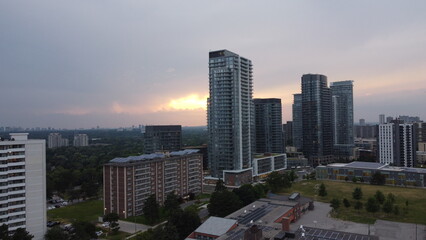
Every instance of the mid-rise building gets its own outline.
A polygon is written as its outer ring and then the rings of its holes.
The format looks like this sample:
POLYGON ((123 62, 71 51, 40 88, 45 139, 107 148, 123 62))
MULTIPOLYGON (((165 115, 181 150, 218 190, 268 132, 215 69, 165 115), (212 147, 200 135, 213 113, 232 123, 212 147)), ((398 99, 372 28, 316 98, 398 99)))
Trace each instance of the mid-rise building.
POLYGON ((316 74, 306 74, 302 76, 302 114, 303 150, 304 155, 311 161, 314 166, 328 161, 332 158, 333 150, 332 108, 331 91, 327 84, 327 76, 316 74))
POLYGON ((75 136, 74 134, 74 139, 73 144, 74 146, 79 147, 88 146, 89 144, 89 138, 87 134, 76 134, 75 136))
POLYGON ((349 158, 353 157, 354 142, 354 138, 353 95, 353 81, 341 81, 339 82, 332 82, 330 87, 332 95, 332 105, 333 113, 332 111, 333 129, 334 151, 334 155, 336 156, 349 158))
POLYGON ((293 130, 292 128, 293 134, 292 132, 293 138, 293 146, 297 148, 297 150, 302 150, 303 144, 303 131, 302 110, 302 94, 293 94, 294 98, 292 107, 293 121, 293 130))
POLYGON ((268 98, 264 99, 254 99, 255 112, 256 148, 256 153, 284 153, 285 151, 283 142, 282 121, 282 112, 281 99, 275 98, 268 98))
POLYGON ((209 168, 213 177, 219 178, 223 176, 223 170, 238 171, 251 168, 253 155, 255 151, 255 130, 254 107, 252 95, 253 91, 252 61, 227 50, 214 51, 209 53, 209 97, 207 101, 208 137, 208 148, 209 168))
POLYGON ((376 138, 377 136, 377 125, 368 125, 368 124, 363 126, 361 125, 356 125, 355 128, 355 137, 358 138, 376 138))
POLYGON ((408 186, 426 187, 426 169, 420 168, 397 167, 382 163, 372 162, 359 162, 355 161, 350 163, 335 163, 316 167, 316 178, 320 180, 331 180, 352 181, 354 177, 359 181, 366 182, 370 182, 374 173, 378 172, 385 176, 385 185, 408 186))
POLYGON ((416 144, 413 126, 412 124, 406 124, 399 120, 395 120, 390 123, 384 124, 379 124, 378 139, 378 155, 380 163, 388 164, 397 166, 410 167, 414 167, 416 160, 416 154, 415 150, 416 148, 416 144))
POLYGON ((66 138, 62 138, 62 135, 59 133, 50 133, 48 136, 48 148, 50 148, 65 147, 69 145, 69 140, 66 138))
POLYGON ((45 140, 32 140, 28 139, 28 133, 11 133, 9 140, 3 139, 0 142, 0 224, 7 224, 9 231, 14 231, 19 228, 23 228, 34 236, 34 240, 42 240, 46 231, 47 217, 46 212, 46 145, 45 140))
POLYGON ((365 126, 366 124, 365 119, 359 119, 359 125, 361 126, 365 126))
POLYGON ((168 193, 173 192, 179 196, 183 196, 191 193, 198 194, 202 192, 202 154, 198 154, 198 150, 187 149, 179 151, 167 153, 161 153, 147 154, 139 156, 132 156, 124 158, 115 158, 103 166, 104 190, 104 201, 105 213, 109 213, 113 212, 124 218, 131 216, 137 216, 143 214, 143 209, 144 201, 150 196, 154 194, 157 201, 162 205, 168 193))
POLYGON ((148 154, 157 152, 158 151, 178 151, 182 149, 182 129, 181 125, 149 125, 145 127, 144 142, 144 153, 148 154))
POLYGON ((414 122, 413 125, 415 130, 416 140, 418 143, 421 142, 426 142, 426 122, 414 122))
POLYGON ((400 120, 404 122, 405 123, 412 123, 421 122, 420 118, 417 116, 414 117, 412 116, 401 115, 397 118, 400 120))

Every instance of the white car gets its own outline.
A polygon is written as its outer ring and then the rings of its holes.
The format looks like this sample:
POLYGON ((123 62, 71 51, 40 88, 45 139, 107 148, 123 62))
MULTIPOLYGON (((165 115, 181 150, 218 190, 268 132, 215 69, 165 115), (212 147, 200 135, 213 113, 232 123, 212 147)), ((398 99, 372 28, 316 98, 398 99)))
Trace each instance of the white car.
POLYGON ((102 235, 104 233, 101 231, 97 231, 96 234, 98 237, 102 235))

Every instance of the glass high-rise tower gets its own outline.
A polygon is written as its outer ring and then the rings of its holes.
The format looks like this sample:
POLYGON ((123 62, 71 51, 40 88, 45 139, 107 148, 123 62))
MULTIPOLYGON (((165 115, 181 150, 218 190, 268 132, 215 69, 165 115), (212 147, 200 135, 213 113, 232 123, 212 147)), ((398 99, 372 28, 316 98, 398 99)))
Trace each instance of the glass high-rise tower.
POLYGON ((332 82, 330 85, 332 96, 332 105, 333 113, 332 111, 333 127, 334 151, 334 155, 349 157, 353 155, 354 141, 354 133, 353 100, 353 81, 350 80, 346 81, 332 82))
POLYGON ((208 141, 208 149, 209 167, 212 176, 222 178, 222 174, 224 170, 240 170, 250 168, 252 164, 252 157, 255 146, 255 131, 254 106, 252 96, 253 92, 252 61, 227 50, 214 51, 209 53, 209 97, 207 103, 208 132, 209 136, 208 141))
POLYGON ((302 121, 303 143, 303 153, 312 161, 314 165, 322 163, 324 158, 333 154, 333 142, 331 110, 331 91, 327 84, 327 76, 316 74, 306 74, 302 76, 302 121))

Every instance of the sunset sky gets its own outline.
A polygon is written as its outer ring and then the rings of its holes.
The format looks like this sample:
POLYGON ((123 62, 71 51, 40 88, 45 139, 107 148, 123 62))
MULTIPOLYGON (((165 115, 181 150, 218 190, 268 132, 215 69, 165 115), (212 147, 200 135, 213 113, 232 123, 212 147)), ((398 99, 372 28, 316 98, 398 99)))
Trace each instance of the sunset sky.
POLYGON ((6 0, 0 2, 0 126, 45 127, 65 128, 120 127, 142 124, 180 124, 186 126, 206 125, 206 99, 208 95, 208 51, 227 49, 252 60, 254 67, 254 97, 283 99, 283 122, 291 120, 292 94, 300 92, 300 77, 307 73, 318 73, 326 75, 330 81, 354 80, 355 121, 363 117, 368 122, 378 122, 378 114, 419 116, 426 121, 426 1, 361 0, 357 1, 328 0, 324 1, 250 1, 246 0, 220 1, 156 1, 126 0, 20 1, 6 0))

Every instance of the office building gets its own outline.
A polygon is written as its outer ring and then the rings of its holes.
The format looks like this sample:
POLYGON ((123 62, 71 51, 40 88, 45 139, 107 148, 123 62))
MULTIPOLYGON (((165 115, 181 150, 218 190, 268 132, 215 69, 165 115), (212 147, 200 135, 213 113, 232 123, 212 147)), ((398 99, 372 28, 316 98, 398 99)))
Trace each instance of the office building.
POLYGON ((297 148, 297 150, 301 150, 303 146, 303 131, 302 110, 302 94, 293 94, 294 98, 292 107, 293 123, 293 146, 297 148))
POLYGON ((69 140, 66 138, 62 138, 62 135, 59 133, 50 133, 48 136, 48 148, 50 148, 65 147, 69 145, 69 140))
POLYGON ((413 126, 412 124, 406 124, 399 120, 395 120, 390 123, 381 124, 377 127, 379 128, 378 135, 378 155, 380 163, 388 164, 396 166, 409 167, 414 167, 416 162, 416 151, 415 153, 416 145, 415 136, 413 126))
POLYGON ((208 148, 209 168, 213 177, 222 178, 224 171, 229 171, 249 169, 252 167, 252 158, 255 151, 255 130, 254 107, 252 96, 253 92, 253 88, 252 65, 251 60, 240 56, 227 50, 209 52, 209 97, 207 101, 208 137, 208 148))
POLYGON ((383 124, 386 123, 385 120, 385 114, 380 114, 379 117, 379 124, 383 124))
POLYGON ((353 81, 342 81, 338 82, 332 82, 330 87, 332 95, 332 105, 333 113, 332 111, 333 129, 334 151, 334 155, 348 158, 353 157, 354 141, 354 137, 353 96, 353 81))
POLYGON ((283 140, 284 146, 293 146, 293 122, 291 121, 287 121, 285 125, 284 123, 282 127, 283 135, 283 140))
POLYGON ((32 140, 28 139, 28 133, 11 133, 9 140, 3 139, 0 142, 0 200, 1 204, 0 215, 0 224, 7 224, 9 231, 14 231, 19 228, 23 228, 34 236, 33 240, 42 240, 46 231, 47 217, 46 212, 46 145, 45 140, 32 140))
POLYGON ((145 127, 144 142, 144 153, 148 154, 153 153, 160 151, 178 151, 182 149, 182 129, 181 125, 149 125, 145 127))
POLYGON ((74 139, 73 144, 74 146, 79 147, 88 146, 89 144, 89 138, 87 134, 76 134, 75 136, 74 134, 74 139))
POLYGON ((365 126, 366 124, 365 119, 359 119, 359 125, 361 126, 365 126))
POLYGON ((303 152, 314 166, 329 161, 333 153, 333 148, 332 109, 331 91, 327 84, 327 76, 316 74, 306 74, 302 76, 302 116, 303 148, 303 152))
POLYGON ((387 117, 386 118, 386 123, 390 123, 394 120, 393 117, 389 116, 387 117))
POLYGON ((255 113, 256 149, 256 153, 284 153, 283 135, 282 128, 282 114, 281 99, 273 98, 268 98, 266 99, 254 99, 255 113))
POLYGON ((150 196, 154 194, 157 201, 162 205, 168 193, 173 192, 180 196, 184 196, 190 193, 198 194, 202 192, 202 154, 198 154, 198 150, 187 149, 179 151, 167 153, 161 153, 147 154, 139 156, 132 156, 124 158, 115 158, 103 166, 104 190, 104 200, 105 214, 113 212, 118 214, 122 218, 126 218, 130 216, 138 216, 143 214, 143 209, 144 201, 150 196))

